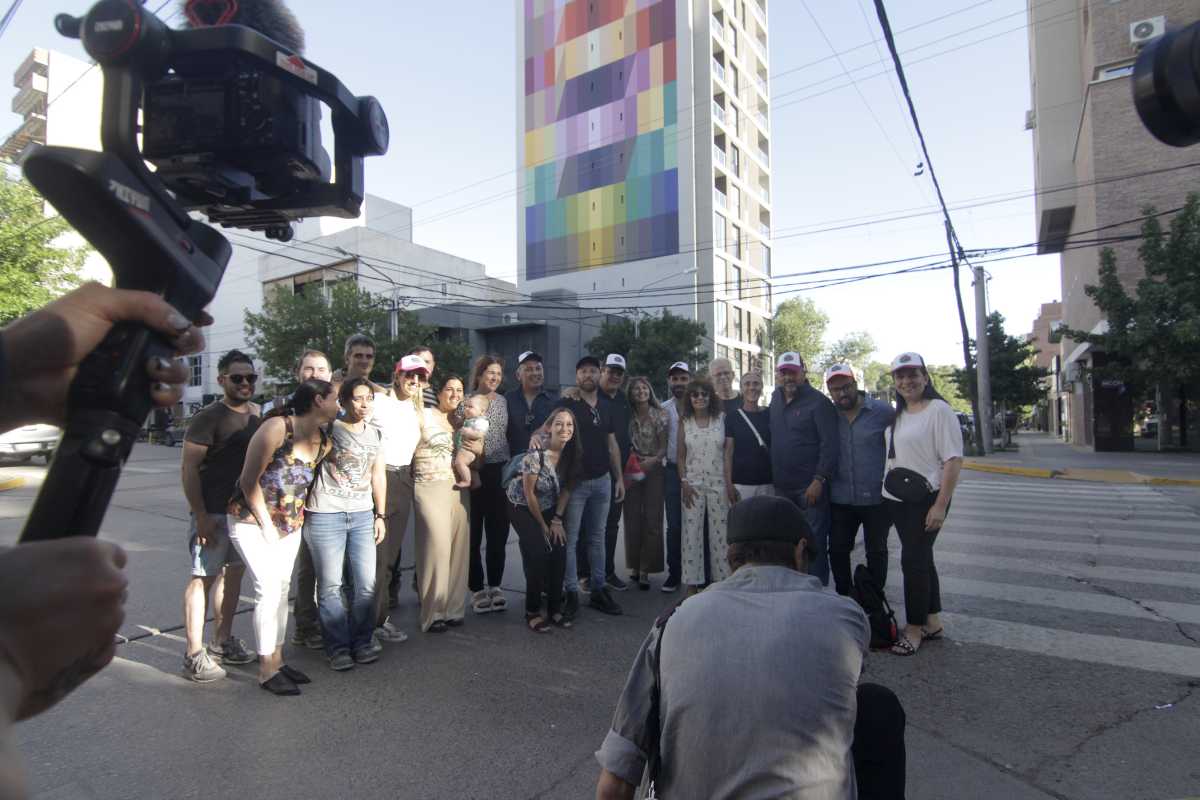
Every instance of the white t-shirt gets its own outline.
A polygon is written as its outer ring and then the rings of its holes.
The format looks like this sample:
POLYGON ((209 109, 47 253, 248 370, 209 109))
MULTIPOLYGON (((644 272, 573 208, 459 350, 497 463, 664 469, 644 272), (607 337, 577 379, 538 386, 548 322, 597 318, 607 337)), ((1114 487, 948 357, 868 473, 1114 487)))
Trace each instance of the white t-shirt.
POLYGON ((374 405, 370 423, 381 430, 383 437, 383 456, 387 467, 403 467, 411 465, 412 457, 420 438, 420 427, 416 408, 411 400, 400 400, 389 392, 376 392, 374 396, 374 405))
MULTIPOLYGON (((904 467, 915 471, 924 476, 935 490, 940 488, 943 464, 950 459, 963 456, 962 435, 958 418, 952 408, 944 401, 933 399, 919 412, 906 411, 898 415, 895 426, 895 459, 888 459, 885 471, 895 467, 904 467)), ((890 451, 892 431, 890 426, 885 433, 886 443, 890 451)), ((888 499, 899 500, 884 490, 882 495, 888 499)))

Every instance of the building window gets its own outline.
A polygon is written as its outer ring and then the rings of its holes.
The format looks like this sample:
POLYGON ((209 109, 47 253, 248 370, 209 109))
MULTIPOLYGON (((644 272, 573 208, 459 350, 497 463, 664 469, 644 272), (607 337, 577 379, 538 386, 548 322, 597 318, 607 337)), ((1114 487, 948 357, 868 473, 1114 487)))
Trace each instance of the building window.
MULTIPOLYGON (((743 341, 743 332, 742 309, 735 307, 732 309, 733 313, 734 329, 733 338, 739 342, 743 341)), ((740 364, 740 350, 739 352, 739 366, 740 364)))
POLYGON ((714 213, 714 250, 718 249, 723 250, 726 248, 726 237, 725 220, 721 215, 714 213))
POLYGON ((741 230, 736 224, 732 228, 732 240, 730 249, 736 259, 742 259, 742 243, 741 230))
POLYGON ((728 304, 723 302, 716 302, 716 315, 717 313, 716 325, 717 335, 728 336, 728 304))
POLYGON ((735 146, 730 149, 730 161, 732 170, 735 176, 741 177, 740 170, 740 150, 735 146))
POLYGON ((734 217, 740 219, 741 217, 741 193, 739 188, 734 185, 731 189, 731 212, 734 217))
POLYGON ((198 387, 203 385, 203 355, 193 355, 188 358, 190 373, 188 385, 192 387, 198 387))
POLYGON ((771 269, 771 253, 770 248, 764 244, 762 245, 763 257, 763 270, 765 274, 769 276, 772 274, 771 269))
POLYGON ((738 299, 742 299, 742 270, 735 266, 731 266, 731 285, 730 290, 732 295, 738 299))

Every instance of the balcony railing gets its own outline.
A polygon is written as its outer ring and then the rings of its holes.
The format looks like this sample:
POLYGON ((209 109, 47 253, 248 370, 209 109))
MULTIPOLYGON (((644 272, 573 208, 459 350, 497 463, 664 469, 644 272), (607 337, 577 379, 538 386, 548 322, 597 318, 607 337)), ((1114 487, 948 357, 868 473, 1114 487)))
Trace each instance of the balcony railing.
POLYGON ((725 111, 722 106, 714 101, 712 107, 712 113, 713 119, 724 124, 726 120, 725 111))
POLYGON ((718 62, 714 60, 713 63, 713 70, 715 75, 721 82, 725 82, 725 69, 723 65, 718 62))
POLYGON ((728 202, 726 194, 723 193, 718 190, 714 190, 714 203, 717 208, 723 209, 727 209, 728 202))
POLYGON ((766 45, 759 41, 757 37, 753 36, 746 36, 746 40, 750 42, 753 48, 766 65, 768 62, 767 49, 766 45))
POLYGON ((757 0, 753 0, 749 3, 753 10, 755 16, 761 24, 765 27, 767 26, 766 13, 765 9, 761 7, 757 0))
POLYGON ((768 188, 764 187, 759 183, 755 188, 759 195, 768 203, 770 203, 770 192, 768 188))
POLYGON ((759 157, 763 162, 765 164, 770 165, 770 160, 769 155, 766 151, 761 148, 757 148, 757 152, 759 157))
POLYGON ((760 90, 764 97, 769 95, 768 83, 765 79, 755 76, 753 80, 755 84, 760 90))
POLYGON ((765 238, 770 238, 770 227, 766 224, 761 222, 757 222, 757 228, 758 232, 765 238))
POLYGON ((764 131, 769 131, 769 125, 767 116, 762 112, 758 110, 754 110, 754 116, 764 131))
POLYGON ((726 154, 724 150, 714 145, 713 149, 714 157, 714 161, 722 167, 726 167, 727 161, 726 154))
POLYGON ((724 24, 719 18, 712 14, 711 19, 711 23, 715 31, 719 32, 724 29, 724 24))

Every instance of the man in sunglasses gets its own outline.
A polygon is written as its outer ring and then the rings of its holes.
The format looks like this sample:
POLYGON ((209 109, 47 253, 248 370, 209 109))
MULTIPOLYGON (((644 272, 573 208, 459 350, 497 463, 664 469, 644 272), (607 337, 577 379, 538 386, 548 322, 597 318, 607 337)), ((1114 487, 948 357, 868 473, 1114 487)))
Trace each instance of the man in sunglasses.
POLYGON ((232 635, 232 624, 238 603, 244 566, 228 535, 226 507, 241 472, 249 441, 260 421, 260 408, 252 402, 258 377, 251 357, 234 349, 218 361, 218 381, 224 392, 222 399, 200 410, 191 419, 185 434, 181 472, 183 490, 191 511, 190 547, 192 564, 191 577, 184 591, 186 646, 183 671, 187 678, 202 683, 225 677, 225 671, 214 661, 213 656, 228 664, 246 664, 254 659, 241 640, 232 635), (204 646, 204 625, 210 594, 214 609, 215 643, 204 646))

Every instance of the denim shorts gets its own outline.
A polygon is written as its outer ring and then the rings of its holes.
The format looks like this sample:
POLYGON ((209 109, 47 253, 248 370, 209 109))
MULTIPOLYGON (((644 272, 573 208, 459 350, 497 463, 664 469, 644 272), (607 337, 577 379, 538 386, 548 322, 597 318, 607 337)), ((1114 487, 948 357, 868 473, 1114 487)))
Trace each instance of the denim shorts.
POLYGON ((217 536, 205 546, 198 544, 196 522, 194 514, 190 514, 189 535, 189 545, 192 565, 190 574, 194 577, 216 577, 227 564, 237 567, 244 565, 240 555, 230 540, 228 529, 228 517, 223 514, 210 514, 216 521, 217 536))

